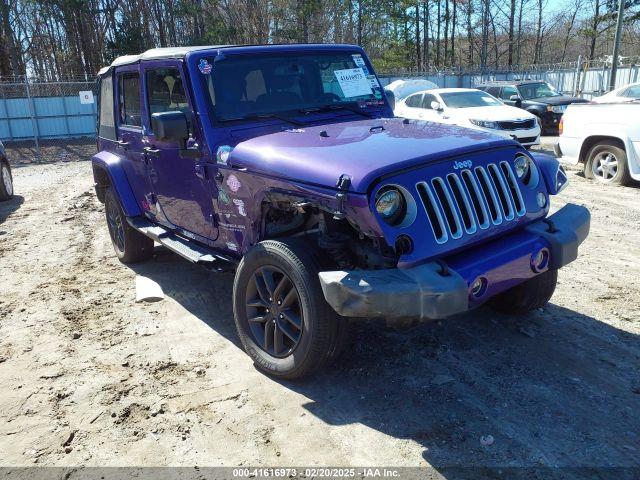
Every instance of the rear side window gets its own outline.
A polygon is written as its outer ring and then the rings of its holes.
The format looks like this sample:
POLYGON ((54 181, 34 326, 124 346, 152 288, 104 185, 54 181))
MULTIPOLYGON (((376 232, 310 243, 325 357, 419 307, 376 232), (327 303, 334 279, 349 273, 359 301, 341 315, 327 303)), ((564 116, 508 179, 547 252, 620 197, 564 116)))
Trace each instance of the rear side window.
POLYGON ((111 76, 106 76, 101 78, 100 83, 99 108, 99 129, 98 136, 105 139, 116 140, 114 113, 113 81, 111 76))
POLYGON ((406 106, 411 107, 420 108, 421 106, 421 102, 422 94, 415 94, 411 96, 405 102, 406 106))
POLYGON ((141 127, 141 111, 140 90, 139 77, 138 73, 126 73, 119 76, 119 97, 118 101, 119 109, 119 124, 128 126, 141 127))
POLYGON ((481 89, 492 95, 495 97, 499 97, 500 91, 500 87, 486 87, 488 88, 483 88, 481 89))

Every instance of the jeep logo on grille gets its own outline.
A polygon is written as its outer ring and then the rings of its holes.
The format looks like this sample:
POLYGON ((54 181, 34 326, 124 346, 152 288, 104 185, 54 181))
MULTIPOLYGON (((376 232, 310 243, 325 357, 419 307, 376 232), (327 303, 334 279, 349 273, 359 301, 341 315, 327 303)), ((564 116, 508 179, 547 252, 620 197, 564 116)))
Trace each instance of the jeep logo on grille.
POLYGON ((471 168, 472 166, 472 161, 470 160, 466 160, 464 161, 455 161, 454 164, 453 168, 457 170, 460 169, 467 168, 471 168))

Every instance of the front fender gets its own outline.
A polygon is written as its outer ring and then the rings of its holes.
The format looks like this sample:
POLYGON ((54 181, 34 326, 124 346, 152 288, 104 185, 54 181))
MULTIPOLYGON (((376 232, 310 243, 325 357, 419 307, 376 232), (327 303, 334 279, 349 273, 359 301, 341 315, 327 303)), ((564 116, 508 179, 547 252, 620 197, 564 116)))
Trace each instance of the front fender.
POLYGON ((552 156, 547 154, 535 152, 529 152, 535 163, 541 172, 547 191, 551 195, 556 195, 565 187, 568 181, 568 177, 561 166, 558 160, 552 156))
POLYGON ((92 164, 94 175, 94 179, 97 188, 101 187, 104 180, 105 174, 108 179, 108 186, 111 186, 117 194, 124 212, 126 216, 141 216, 143 213, 135 198, 134 194, 123 167, 124 158, 111 152, 102 151, 92 157, 92 164))

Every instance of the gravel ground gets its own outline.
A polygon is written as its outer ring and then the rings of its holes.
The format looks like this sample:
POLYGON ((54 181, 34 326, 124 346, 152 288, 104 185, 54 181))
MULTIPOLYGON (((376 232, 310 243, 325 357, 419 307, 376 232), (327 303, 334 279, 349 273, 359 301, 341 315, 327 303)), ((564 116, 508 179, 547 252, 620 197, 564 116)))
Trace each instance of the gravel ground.
POLYGON ((231 304, 232 274, 211 274, 158 247, 154 260, 128 267, 117 262, 109 241, 102 207, 93 195, 90 163, 84 160, 44 164, 21 163, 14 168, 16 198, 0 206, 0 465, 96 466, 155 465, 341 465, 432 466, 441 471, 448 466, 519 467, 577 467, 640 466, 640 191, 636 188, 604 188, 570 171, 570 185, 554 202, 555 209, 570 201, 590 207, 593 228, 578 260, 561 270, 558 288, 549 306, 522 317, 505 316, 486 308, 442 322, 427 323, 399 332, 377 322, 358 323, 353 329, 351 346, 336 365, 311 380, 296 383, 275 381, 257 372, 236 339, 231 304), (134 303, 136 274, 148 275, 163 287, 166 299, 154 304, 134 303))

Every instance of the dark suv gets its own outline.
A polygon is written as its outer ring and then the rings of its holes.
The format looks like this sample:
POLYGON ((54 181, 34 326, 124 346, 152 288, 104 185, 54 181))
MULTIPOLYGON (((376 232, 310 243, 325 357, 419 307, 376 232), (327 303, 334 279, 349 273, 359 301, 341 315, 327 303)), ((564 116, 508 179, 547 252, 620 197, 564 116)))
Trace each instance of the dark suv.
POLYGON ((224 46, 159 49, 117 59, 100 73, 98 153, 92 158, 97 197, 105 203, 106 220, 115 252, 123 263, 151 258, 155 241, 193 262, 214 270, 235 270, 232 298, 236 327, 245 350, 261 370, 283 378, 302 377, 335 358, 344 342, 348 318, 437 319, 465 312, 488 301, 501 310, 519 313, 544 305, 554 292, 558 269, 573 260, 590 227, 586 208, 570 204, 548 217, 550 198, 566 185, 567 178, 556 159, 546 155, 530 153, 513 140, 451 125, 394 118, 372 66, 361 47, 346 45, 275 45, 267 46, 224 46))
POLYGON ((475 87, 503 100, 505 104, 521 108, 539 117, 543 134, 558 134, 558 128, 560 120, 568 105, 575 103, 587 103, 588 100, 576 97, 564 95, 546 82, 529 80, 527 81, 504 81, 485 83, 475 87))

